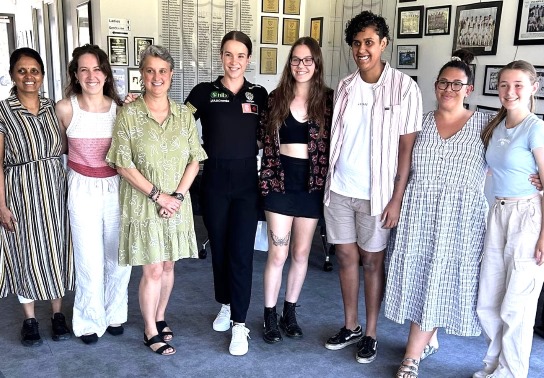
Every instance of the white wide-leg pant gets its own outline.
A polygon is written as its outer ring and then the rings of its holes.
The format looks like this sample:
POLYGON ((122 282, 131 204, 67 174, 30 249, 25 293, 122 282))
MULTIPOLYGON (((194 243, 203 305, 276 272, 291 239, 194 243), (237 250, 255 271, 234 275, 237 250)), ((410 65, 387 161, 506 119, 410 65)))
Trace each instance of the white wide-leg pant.
POLYGON ((76 336, 92 333, 102 336, 109 325, 125 323, 127 319, 128 303, 128 285, 130 278, 131 266, 118 266, 119 225, 120 221, 119 196, 119 176, 104 178, 95 178, 84 176, 70 169, 68 177, 69 190, 68 205, 73 243, 76 278, 75 299, 73 313, 73 331, 76 336))
POLYGON ((502 378, 527 378, 533 337, 533 329, 538 300, 544 279, 544 265, 539 267, 534 258, 535 247, 539 236, 542 218, 541 211, 541 195, 531 199, 502 201, 497 199, 490 210, 480 277, 477 311, 483 330, 488 342, 488 351, 483 361, 486 365, 495 369, 493 377, 502 378))

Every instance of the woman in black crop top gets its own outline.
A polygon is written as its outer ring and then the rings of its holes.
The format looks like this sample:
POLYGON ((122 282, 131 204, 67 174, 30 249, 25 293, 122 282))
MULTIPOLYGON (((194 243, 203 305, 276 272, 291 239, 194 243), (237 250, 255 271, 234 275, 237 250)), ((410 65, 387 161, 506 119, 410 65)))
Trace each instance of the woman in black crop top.
POLYGON ((261 120, 259 136, 264 146, 260 182, 269 233, 269 252, 264 274, 264 340, 268 343, 275 343, 283 340, 278 327, 276 306, 282 279, 282 270, 291 246, 291 264, 289 269, 284 306, 279 325, 288 337, 302 337, 302 332, 295 317, 295 308, 306 274, 312 240, 318 220, 322 215, 323 187, 328 168, 329 133, 331 122, 333 99, 333 92, 323 84, 323 61, 320 47, 313 38, 303 37, 296 41, 291 50, 278 87, 270 94, 267 107, 261 120))

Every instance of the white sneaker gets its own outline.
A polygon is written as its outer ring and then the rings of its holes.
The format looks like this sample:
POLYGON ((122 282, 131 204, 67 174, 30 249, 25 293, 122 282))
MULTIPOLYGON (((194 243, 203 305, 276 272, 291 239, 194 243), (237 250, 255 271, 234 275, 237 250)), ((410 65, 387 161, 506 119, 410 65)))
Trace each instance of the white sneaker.
POLYGON ((231 342, 229 347, 229 351, 231 355, 239 356, 244 355, 248 352, 248 347, 249 329, 245 327, 245 324, 241 323, 236 323, 232 328, 232 337, 231 342))
POLYGON ((223 304, 213 323, 213 328, 215 331, 222 332, 229 330, 231 325, 231 315, 230 304, 228 305, 223 304))
POLYGON ((493 376, 494 368, 486 364, 485 363, 484 369, 479 371, 478 371, 472 375, 472 378, 492 378, 493 376))

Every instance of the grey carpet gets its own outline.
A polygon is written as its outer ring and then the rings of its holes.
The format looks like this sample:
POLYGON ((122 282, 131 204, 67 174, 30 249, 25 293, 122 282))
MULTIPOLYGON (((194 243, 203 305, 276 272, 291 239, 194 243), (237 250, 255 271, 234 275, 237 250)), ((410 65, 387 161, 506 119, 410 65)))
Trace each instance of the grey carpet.
MULTIPOLYGON (((368 366, 355 362, 355 345, 336 351, 328 351, 323 345, 327 338, 337 332, 343 323, 343 310, 334 256, 331 260, 335 270, 327 273, 322 270, 324 260, 319 238, 316 232, 308 273, 297 311, 299 320, 305 334, 302 340, 292 340, 285 337, 282 343, 267 345, 261 338, 263 297, 262 279, 266 253, 255 251, 252 300, 247 321, 251 339, 247 356, 235 357, 228 353, 231 332, 219 333, 212 330, 211 324, 220 306, 213 300, 213 285, 210 256, 205 260, 183 260, 176 264, 176 282, 168 310, 167 320, 175 333, 173 344, 177 349, 176 356, 164 357, 152 353, 143 344, 143 325, 138 306, 137 291, 141 268, 134 268, 129 290, 129 320, 125 326, 125 334, 116 338, 106 333, 96 345, 86 345, 76 338, 63 342, 52 342, 50 334, 49 305, 43 302, 36 304, 36 310, 44 344, 36 348, 24 348, 19 341, 19 334, 22 323, 22 312, 14 295, 0 300, 0 377, 145 377, 168 376, 199 377, 342 377, 350 376, 375 377, 393 377, 403 354, 409 326, 394 323, 381 316, 379 326, 378 358, 368 366)), ((453 336, 440 332, 440 351, 420 364, 420 377, 469 377, 480 368, 480 361, 486 351, 483 337, 466 338, 453 336)), ((529 378, 543 377, 544 368, 544 339, 535 336, 529 378)), ((72 312, 73 293, 69 293, 65 301, 65 313, 70 320, 72 312)), ((196 230, 201 242, 206 236, 198 217, 196 230)), ((364 321, 364 305, 360 300, 360 319, 364 321)), ((282 293, 278 302, 280 312, 283 299, 282 293)))

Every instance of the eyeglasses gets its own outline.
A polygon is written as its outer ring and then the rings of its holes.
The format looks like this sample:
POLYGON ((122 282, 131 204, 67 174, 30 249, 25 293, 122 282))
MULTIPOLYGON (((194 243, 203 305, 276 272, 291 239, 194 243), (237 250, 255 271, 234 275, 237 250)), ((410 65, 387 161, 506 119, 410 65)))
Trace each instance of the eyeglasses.
POLYGON ((451 86, 451 90, 456 92, 461 90, 465 85, 469 85, 468 83, 464 83, 457 81, 452 82, 445 80, 439 80, 435 82, 436 87, 441 90, 446 90, 450 84, 451 86))
POLYGON ((301 59, 297 57, 291 57, 290 60, 290 65, 293 66, 299 66, 300 62, 302 62, 304 66, 311 66, 314 62, 314 58, 312 57, 306 57, 301 59))

